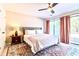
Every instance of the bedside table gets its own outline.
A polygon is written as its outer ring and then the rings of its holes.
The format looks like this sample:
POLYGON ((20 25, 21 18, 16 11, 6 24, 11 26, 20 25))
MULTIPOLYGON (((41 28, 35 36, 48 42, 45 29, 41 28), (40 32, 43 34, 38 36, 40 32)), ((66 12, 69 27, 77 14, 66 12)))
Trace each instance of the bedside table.
POLYGON ((11 44, 18 44, 22 42, 21 39, 22 41, 22 37, 20 36, 14 36, 13 35, 11 44))

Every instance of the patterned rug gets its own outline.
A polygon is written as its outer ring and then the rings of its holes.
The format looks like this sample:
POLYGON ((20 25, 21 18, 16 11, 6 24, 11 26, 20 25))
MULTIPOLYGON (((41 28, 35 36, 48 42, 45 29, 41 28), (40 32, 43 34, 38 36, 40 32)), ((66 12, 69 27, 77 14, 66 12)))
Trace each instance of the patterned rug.
POLYGON ((40 51, 39 51, 35 54, 33 54, 29 45, 28 44, 20 43, 22 44, 18 44, 10 46, 9 46, 7 54, 7 56, 34 56, 32 55, 37 56, 64 56, 68 53, 66 52, 71 48, 67 47, 58 45, 53 45, 49 47, 45 48, 40 51))
POLYGON ((46 48, 36 53, 34 56, 65 56, 70 48, 68 47, 57 45, 53 45, 51 46, 46 48))
POLYGON ((29 45, 28 44, 20 43, 22 44, 18 44, 6 47, 8 48, 7 55, 8 56, 29 56, 33 55, 33 54, 29 45))

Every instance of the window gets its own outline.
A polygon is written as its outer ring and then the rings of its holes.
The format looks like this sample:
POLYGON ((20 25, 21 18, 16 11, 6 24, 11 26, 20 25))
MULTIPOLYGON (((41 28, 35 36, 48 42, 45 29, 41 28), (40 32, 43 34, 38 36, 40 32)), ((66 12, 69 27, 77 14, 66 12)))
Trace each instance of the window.
POLYGON ((53 34, 54 34, 54 21, 50 21, 50 33, 53 34))
POLYGON ((60 33, 60 20, 58 19, 54 21, 52 19, 50 22, 50 33, 57 37, 59 37, 60 33))
POLYGON ((71 17, 70 24, 71 28, 71 32, 72 34, 76 34, 79 33, 79 17, 75 16, 77 17, 71 17))
POLYGON ((70 20, 70 42, 72 43, 79 44, 79 16, 74 16, 76 17, 71 17, 70 20))

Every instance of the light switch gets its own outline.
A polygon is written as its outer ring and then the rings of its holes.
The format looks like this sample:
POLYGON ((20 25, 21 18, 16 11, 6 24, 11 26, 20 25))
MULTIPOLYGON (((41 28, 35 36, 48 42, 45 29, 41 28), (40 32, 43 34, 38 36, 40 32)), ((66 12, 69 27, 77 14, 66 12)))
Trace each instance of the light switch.
POLYGON ((3 35, 5 32, 2 32, 3 35))

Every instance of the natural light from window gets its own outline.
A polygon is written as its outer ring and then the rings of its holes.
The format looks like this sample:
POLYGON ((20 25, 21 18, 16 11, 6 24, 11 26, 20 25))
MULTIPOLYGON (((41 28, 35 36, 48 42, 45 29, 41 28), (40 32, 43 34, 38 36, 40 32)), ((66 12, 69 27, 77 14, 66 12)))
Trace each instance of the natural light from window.
POLYGON ((79 16, 74 16, 76 17, 71 17, 70 20, 70 42, 72 43, 79 44, 79 16))
POLYGON ((56 37, 59 38, 60 32, 60 20, 58 19, 56 20, 51 20, 50 23, 50 34, 54 34, 52 35, 56 37))

